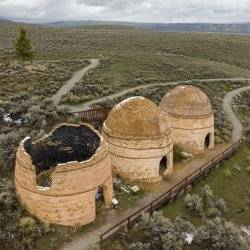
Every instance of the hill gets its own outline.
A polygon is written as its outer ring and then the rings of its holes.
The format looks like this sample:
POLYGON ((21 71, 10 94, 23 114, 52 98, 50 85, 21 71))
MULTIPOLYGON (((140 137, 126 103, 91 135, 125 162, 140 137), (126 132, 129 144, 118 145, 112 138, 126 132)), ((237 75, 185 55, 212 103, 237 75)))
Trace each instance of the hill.
POLYGON ((149 82, 166 81, 200 78, 213 78, 245 76, 249 75, 250 65, 250 36, 236 34, 178 33, 169 33, 155 32, 143 29, 135 29, 134 27, 111 25, 99 25, 76 27, 50 27, 38 25, 9 22, 0 22, 0 59, 6 57, 13 57, 15 53, 14 48, 14 44, 19 33, 20 25, 25 28, 31 39, 35 52, 36 59, 73 59, 96 58, 101 57, 110 59, 108 64, 97 72, 97 76, 104 83, 117 88, 149 82))
POLYGON ((71 20, 69 21, 50 22, 45 24, 46 26, 57 27, 72 27, 76 26, 95 25, 111 25, 126 26, 130 26, 153 30, 163 32, 208 32, 229 33, 250 33, 250 23, 233 23, 229 24, 209 23, 141 23, 123 22, 101 21, 94 21, 90 20, 86 21, 73 21, 71 20))
POLYGON ((238 23, 226 24, 206 23, 174 23, 172 24, 142 24, 141 27, 164 32, 209 32, 228 33, 250 33, 250 23, 238 23))

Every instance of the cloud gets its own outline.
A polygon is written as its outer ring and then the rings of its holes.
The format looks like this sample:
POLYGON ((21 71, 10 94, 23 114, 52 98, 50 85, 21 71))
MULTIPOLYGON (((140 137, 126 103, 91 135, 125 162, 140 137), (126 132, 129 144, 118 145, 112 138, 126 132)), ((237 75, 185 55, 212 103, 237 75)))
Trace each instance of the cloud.
POLYGON ((66 19, 77 20, 84 20, 88 19, 126 21, 149 22, 243 22, 250 21, 250 7, 249 0, 164 0, 0 0, 0 17, 20 18, 23 19, 27 18, 32 19, 36 18, 50 20, 62 20, 66 19))

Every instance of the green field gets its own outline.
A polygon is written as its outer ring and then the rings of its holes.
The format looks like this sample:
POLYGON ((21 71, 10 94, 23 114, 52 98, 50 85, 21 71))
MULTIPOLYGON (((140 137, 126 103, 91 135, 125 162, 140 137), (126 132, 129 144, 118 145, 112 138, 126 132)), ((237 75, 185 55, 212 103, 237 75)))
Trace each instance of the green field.
MULTIPOLYGON (((249 152, 250 148, 245 145, 243 145, 240 149, 232 158, 228 160, 219 168, 215 170, 208 176, 203 180, 194 186, 190 193, 200 193, 202 187, 207 184, 210 186, 214 193, 217 198, 222 198, 225 200, 228 207, 228 210, 225 216, 228 219, 230 219, 239 225, 245 224, 249 224, 250 212, 250 188, 248 184, 249 182, 250 174, 248 169, 249 163, 249 152)), ((166 217, 173 218, 177 216, 183 216, 189 220, 195 223, 202 223, 201 219, 194 216, 186 211, 185 206, 183 199, 180 197, 175 201, 171 204, 167 206, 162 209, 163 213, 166 217)))

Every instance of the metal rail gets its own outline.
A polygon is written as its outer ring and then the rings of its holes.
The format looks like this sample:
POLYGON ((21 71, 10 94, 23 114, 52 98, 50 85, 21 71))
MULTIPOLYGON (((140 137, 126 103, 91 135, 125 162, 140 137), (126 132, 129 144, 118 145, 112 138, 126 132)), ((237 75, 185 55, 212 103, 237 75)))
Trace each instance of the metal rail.
POLYGON ((125 227, 131 226, 137 221, 138 221, 142 214, 146 212, 151 212, 157 209, 166 204, 177 197, 181 191, 185 190, 191 185, 197 181, 202 177, 204 177, 209 174, 212 170, 214 168, 224 160, 233 155, 236 150, 238 150, 241 144, 241 139, 231 145, 221 153, 216 156, 204 164, 198 169, 194 171, 171 188, 146 205, 124 219, 115 225, 104 232, 100 236, 100 240, 103 245, 104 241, 110 238, 115 234, 125 227))

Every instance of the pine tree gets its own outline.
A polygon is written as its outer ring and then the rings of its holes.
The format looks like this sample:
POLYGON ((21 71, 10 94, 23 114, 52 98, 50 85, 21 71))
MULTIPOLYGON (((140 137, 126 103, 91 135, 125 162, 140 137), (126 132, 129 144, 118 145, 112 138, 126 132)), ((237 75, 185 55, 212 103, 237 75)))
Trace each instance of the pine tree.
POLYGON ((30 40, 27 36, 26 31, 22 28, 21 27, 20 34, 20 35, 15 45, 17 56, 23 59, 24 60, 29 60, 33 59, 34 55, 33 54, 32 47, 30 41, 30 40))

